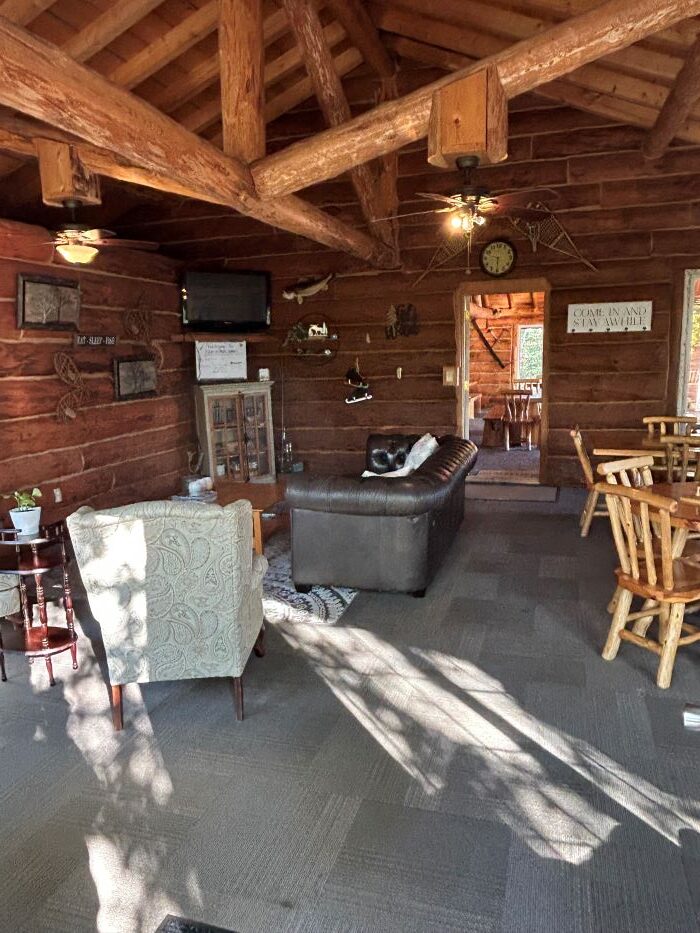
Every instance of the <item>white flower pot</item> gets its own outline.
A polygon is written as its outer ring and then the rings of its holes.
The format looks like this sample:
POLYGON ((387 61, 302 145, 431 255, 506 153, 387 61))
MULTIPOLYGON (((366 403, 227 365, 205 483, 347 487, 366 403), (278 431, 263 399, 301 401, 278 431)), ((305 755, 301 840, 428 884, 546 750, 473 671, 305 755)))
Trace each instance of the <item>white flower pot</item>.
POLYGON ((9 513, 13 524, 16 530, 23 535, 34 536, 38 535, 41 516, 41 506, 27 509, 12 508, 9 513))

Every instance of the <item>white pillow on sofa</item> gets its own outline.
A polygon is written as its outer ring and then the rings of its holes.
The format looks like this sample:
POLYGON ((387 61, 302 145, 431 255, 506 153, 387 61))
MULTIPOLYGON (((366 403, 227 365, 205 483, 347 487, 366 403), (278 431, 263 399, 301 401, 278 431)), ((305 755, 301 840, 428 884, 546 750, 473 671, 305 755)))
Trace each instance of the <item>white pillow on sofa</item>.
POLYGON ((362 473, 362 478, 380 476, 389 478, 392 477, 403 477, 409 475, 416 469, 430 456, 436 451, 439 445, 436 438, 430 434, 427 433, 417 440, 408 453, 404 467, 396 470, 384 473, 377 473, 367 470, 362 473))

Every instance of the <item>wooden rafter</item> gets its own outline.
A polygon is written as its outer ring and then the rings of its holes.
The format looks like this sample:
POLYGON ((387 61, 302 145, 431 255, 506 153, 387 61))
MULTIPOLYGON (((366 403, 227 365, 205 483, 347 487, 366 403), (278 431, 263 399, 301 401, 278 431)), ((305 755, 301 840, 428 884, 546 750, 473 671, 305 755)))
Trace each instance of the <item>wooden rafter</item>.
POLYGON ((336 18, 342 25, 354 46, 360 50, 365 61, 380 78, 389 79, 393 77, 395 72, 395 67, 386 49, 378 35, 376 28, 365 7, 359 0, 326 0, 326 4, 336 18))
MULTIPOLYGON (((536 93, 545 98, 572 106, 616 122, 621 122, 649 129, 657 119, 658 111, 651 107, 622 100, 611 95, 602 94, 578 87, 565 79, 559 79, 537 87, 536 93)), ((386 39, 387 45, 398 54, 410 60, 442 68, 448 71, 456 71, 466 67, 477 59, 446 49, 397 36, 389 35, 386 39)), ((700 124, 692 123, 685 127, 686 139, 700 143, 700 124)))
POLYGON ((689 52, 685 62, 678 75, 676 80, 667 97, 655 123, 644 142, 642 152, 646 158, 655 159, 662 155, 675 136, 682 132, 684 125, 694 105, 700 98, 700 39, 698 39, 689 52))
POLYGON ((4 17, 17 25, 23 26, 29 23, 52 5, 56 0, 4 0, 4 2, 0 2, 0 16, 4 17))
MULTIPOLYGON (((633 5, 627 0, 608 0, 595 9, 537 34, 486 60, 497 67, 499 78, 509 98, 534 90, 540 85, 559 78, 592 61, 626 47, 646 36, 700 11, 700 0, 637 0, 633 5)), ((301 189, 338 175, 351 168, 424 137, 427 133, 432 92, 455 79, 449 76, 395 101, 383 104, 338 127, 326 130, 310 140, 299 142, 267 157, 252 168, 256 189, 263 198, 270 198, 301 189)), ((469 72, 469 68, 454 74, 462 77, 469 72)))
MULTIPOLYGON (((6 21, 0 21, 0 103, 71 133, 95 146, 107 150, 113 163, 121 161, 120 169, 125 180, 156 187, 214 203, 223 204, 262 221, 354 255, 377 265, 393 265, 393 251, 377 240, 340 222, 297 198, 281 198, 269 203, 261 202, 254 191, 249 171, 244 165, 188 131, 129 92, 116 87, 99 75, 69 58, 65 53, 6 21)), ((81 158, 88 169, 93 167, 81 150, 81 158)), ((111 173, 94 169, 101 174, 111 173)))
POLYGON ((264 85, 264 54, 262 0, 220 0, 219 46, 223 151, 247 164, 265 155, 264 85))
MULTIPOLYGON (((309 0, 281 0, 304 60, 306 69, 322 112, 329 126, 339 126, 351 119, 351 111, 340 79, 334 67, 332 56, 324 37, 322 24, 315 9, 309 0)), ((382 207, 377 196, 377 177, 368 163, 351 169, 350 178, 358 198, 365 219, 372 224, 374 231, 388 244, 394 245, 395 241, 393 224, 380 213, 382 207)))
POLYGON ((86 61, 142 19, 163 1, 161 0, 120 0, 69 39, 62 47, 66 54, 78 61, 86 61))

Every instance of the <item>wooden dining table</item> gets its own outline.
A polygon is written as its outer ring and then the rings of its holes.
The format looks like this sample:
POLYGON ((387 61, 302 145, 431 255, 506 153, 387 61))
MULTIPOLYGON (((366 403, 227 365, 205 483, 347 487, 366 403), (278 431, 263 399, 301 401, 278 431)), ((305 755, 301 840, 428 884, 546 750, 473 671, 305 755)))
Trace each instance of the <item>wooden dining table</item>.
MULTIPOLYGON (((593 449, 593 455, 600 457, 620 457, 653 456, 661 458, 666 458, 666 447, 664 443, 664 436, 670 440, 679 437, 679 435, 668 435, 650 434, 646 431, 641 431, 627 436, 624 444, 620 444, 613 447, 597 447, 593 449)), ((700 434, 688 436, 689 440, 696 438, 700 448, 700 434)))

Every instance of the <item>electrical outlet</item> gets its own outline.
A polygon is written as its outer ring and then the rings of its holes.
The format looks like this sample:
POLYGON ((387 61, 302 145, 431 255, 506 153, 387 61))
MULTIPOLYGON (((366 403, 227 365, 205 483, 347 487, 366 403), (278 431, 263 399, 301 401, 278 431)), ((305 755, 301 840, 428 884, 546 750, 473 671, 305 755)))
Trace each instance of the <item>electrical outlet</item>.
POLYGON ((63 500, 62 491, 60 487, 55 487, 53 491, 54 500, 55 504, 60 504, 63 500))

